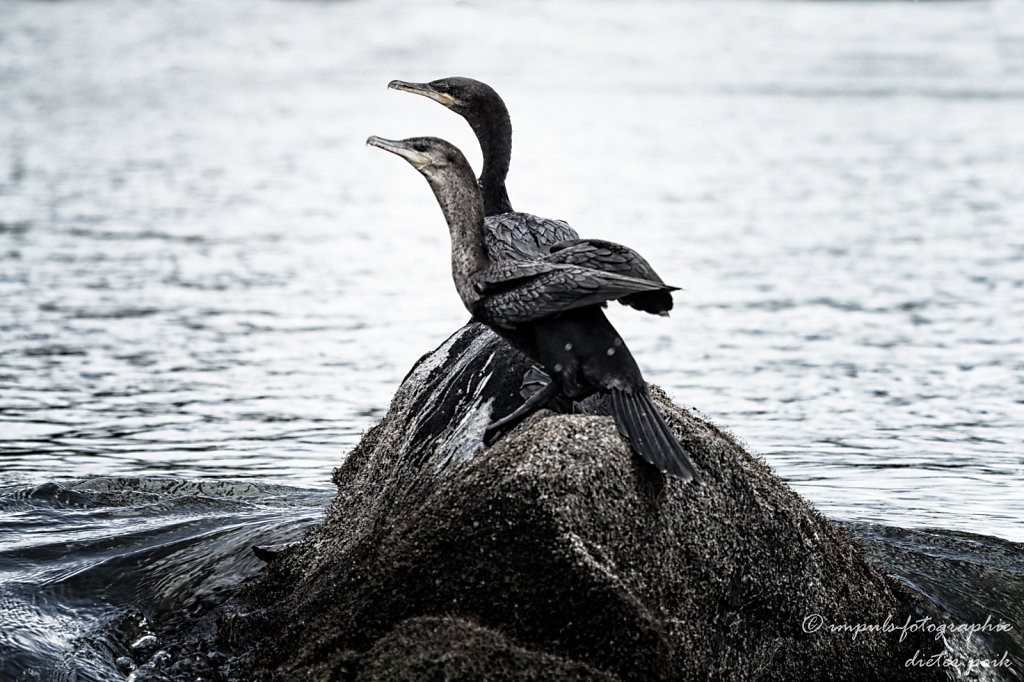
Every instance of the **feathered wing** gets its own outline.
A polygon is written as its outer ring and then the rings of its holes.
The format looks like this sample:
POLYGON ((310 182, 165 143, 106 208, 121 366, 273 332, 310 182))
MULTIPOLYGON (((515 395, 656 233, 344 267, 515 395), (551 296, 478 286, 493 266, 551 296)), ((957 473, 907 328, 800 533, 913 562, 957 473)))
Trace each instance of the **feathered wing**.
POLYGON ((483 321, 506 326, 513 326, 569 310, 598 304, 632 294, 655 291, 672 291, 672 286, 578 266, 534 261, 520 262, 508 261, 493 264, 475 277, 474 288, 482 297, 473 310, 483 321))
MULTIPOLYGON (((572 264, 659 283, 664 282, 646 260, 635 250, 617 243, 602 240, 586 239, 573 239, 552 245, 550 254, 544 257, 545 261, 556 263, 572 264)), ((626 295, 619 299, 619 303, 653 314, 666 315, 673 307, 672 295, 665 289, 626 295)))
POLYGON ((570 239, 552 245, 550 254, 544 257, 545 262, 572 264, 661 283, 663 281, 646 260, 635 250, 620 244, 603 240, 589 239, 570 239))

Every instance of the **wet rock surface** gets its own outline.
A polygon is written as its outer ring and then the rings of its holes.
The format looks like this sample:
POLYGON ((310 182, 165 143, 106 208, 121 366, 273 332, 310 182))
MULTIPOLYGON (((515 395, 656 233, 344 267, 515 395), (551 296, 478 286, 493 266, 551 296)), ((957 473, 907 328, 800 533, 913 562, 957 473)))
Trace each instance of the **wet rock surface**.
POLYGON ((867 563, 861 550, 724 432, 652 390, 653 398, 705 477, 705 486, 688 485, 661 475, 633 454, 608 416, 536 413, 489 449, 478 444, 485 424, 514 407, 525 362, 486 330, 471 323, 417 363, 396 393, 387 416, 365 436, 333 476, 339 492, 322 522, 271 562, 262 576, 246 585, 218 626, 218 637, 236 656, 229 678, 247 679, 400 680, 552 679, 623 680, 856 680, 945 679, 941 670, 906 667, 907 660, 940 652, 942 643, 913 632, 901 641, 900 632, 829 632, 829 625, 900 623, 917 613, 908 592, 867 563), (808 633, 804 624, 817 615, 825 626, 808 633))

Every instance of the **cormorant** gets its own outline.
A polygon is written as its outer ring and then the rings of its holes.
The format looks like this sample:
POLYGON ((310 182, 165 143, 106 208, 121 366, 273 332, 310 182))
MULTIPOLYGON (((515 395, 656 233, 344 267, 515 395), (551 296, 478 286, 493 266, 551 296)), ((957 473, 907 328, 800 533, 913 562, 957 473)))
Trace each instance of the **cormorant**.
POLYGON ((670 293, 675 287, 597 267, 602 259, 579 259, 587 262, 556 262, 549 259, 495 261, 489 257, 483 240, 484 202, 472 170, 462 153, 450 143, 437 138, 425 137, 394 141, 372 136, 367 143, 403 157, 427 179, 447 221, 452 241, 452 274, 459 296, 471 314, 541 366, 555 379, 500 422, 506 423, 521 419, 561 392, 578 401, 596 392, 610 393, 613 413, 618 428, 637 453, 660 470, 687 480, 701 480, 684 448, 678 443, 649 395, 637 364, 601 308, 606 301, 651 292, 670 293))

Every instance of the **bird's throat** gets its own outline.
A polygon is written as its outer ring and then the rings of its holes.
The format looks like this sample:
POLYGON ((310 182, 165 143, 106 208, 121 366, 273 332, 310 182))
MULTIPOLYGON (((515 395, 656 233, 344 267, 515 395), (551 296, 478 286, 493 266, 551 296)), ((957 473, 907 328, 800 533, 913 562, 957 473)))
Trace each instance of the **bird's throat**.
POLYGON ((460 297, 468 309, 480 297, 473 287, 474 276, 490 265, 483 239, 484 210, 481 195, 475 179, 471 175, 454 182, 430 182, 448 225, 451 239, 451 253, 452 275, 460 297))

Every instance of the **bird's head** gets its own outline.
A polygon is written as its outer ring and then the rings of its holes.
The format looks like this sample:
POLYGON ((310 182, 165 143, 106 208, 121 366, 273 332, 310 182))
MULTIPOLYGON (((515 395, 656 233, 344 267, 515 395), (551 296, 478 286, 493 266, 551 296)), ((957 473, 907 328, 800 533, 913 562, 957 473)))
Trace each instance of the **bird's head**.
POLYGON ((438 102, 465 117, 470 117, 490 107, 504 106, 498 94, 489 86, 479 81, 464 77, 448 77, 425 83, 410 83, 398 80, 394 80, 389 83, 389 88, 425 96, 438 102))
POLYGON ((400 140, 391 140, 372 135, 367 140, 368 145, 380 148, 402 157, 428 179, 437 178, 447 175, 469 174, 469 179, 473 178, 472 170, 460 150, 450 143, 442 139, 433 137, 417 137, 400 140))

